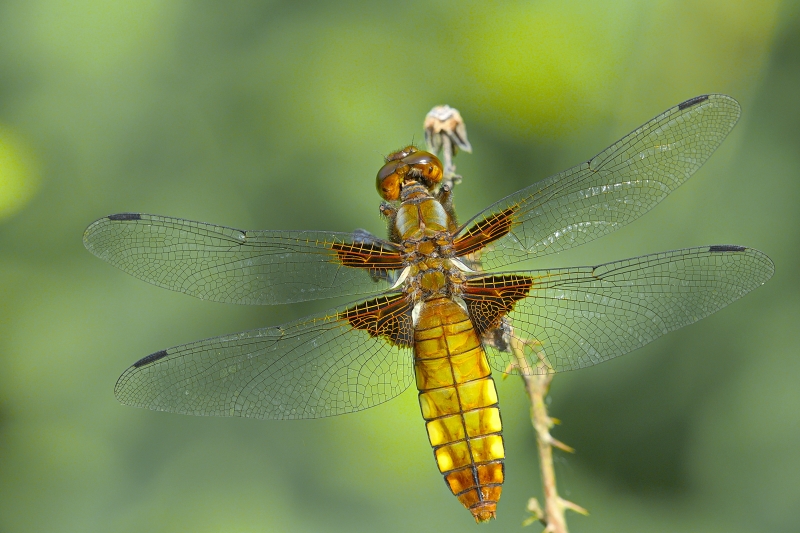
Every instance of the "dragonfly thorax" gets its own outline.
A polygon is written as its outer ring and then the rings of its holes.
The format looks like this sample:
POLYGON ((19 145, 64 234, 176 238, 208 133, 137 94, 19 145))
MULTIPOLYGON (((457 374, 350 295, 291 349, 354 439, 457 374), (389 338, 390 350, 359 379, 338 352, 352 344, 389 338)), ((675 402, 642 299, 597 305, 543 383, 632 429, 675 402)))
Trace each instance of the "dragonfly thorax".
POLYGON ((455 260, 440 258, 425 258, 417 261, 408 267, 408 273, 405 279, 403 289, 409 298, 414 303, 442 297, 455 297, 462 293, 462 286, 465 281, 465 274, 458 266, 455 260))
POLYGON ((443 234, 448 234, 452 242, 452 236, 449 232, 452 228, 452 218, 437 199, 433 197, 423 184, 413 183, 403 189, 403 200, 400 206, 390 217, 389 223, 391 232, 399 242, 404 244, 409 241, 419 241, 426 237, 436 237, 443 234))
POLYGON ((455 260, 453 244, 453 231, 454 221, 438 199, 434 197, 424 185, 412 183, 403 188, 403 202, 390 219, 391 233, 397 236, 403 249, 403 258, 407 268, 403 289, 413 303, 439 297, 450 297, 460 294, 465 275, 455 260))

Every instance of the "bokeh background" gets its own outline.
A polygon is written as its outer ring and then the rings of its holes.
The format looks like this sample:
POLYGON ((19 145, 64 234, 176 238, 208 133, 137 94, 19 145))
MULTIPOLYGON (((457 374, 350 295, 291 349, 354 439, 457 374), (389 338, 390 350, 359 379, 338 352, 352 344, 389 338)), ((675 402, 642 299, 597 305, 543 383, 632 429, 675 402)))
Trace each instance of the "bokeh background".
MULTIPOLYGON (((470 531, 478 527, 446 488, 434 464, 413 390, 372 410, 330 419, 292 422, 197 418, 133 409, 116 403, 112 391, 116 378, 130 363, 155 350, 198 339, 278 323, 332 306, 333 301, 271 308, 241 307, 204 302, 138 282, 87 253, 80 240, 84 227, 101 216, 125 210, 164 214, 246 228, 351 230, 360 227, 383 233, 373 181, 383 155, 422 136, 421 121, 432 105, 447 103, 461 109, 474 151, 455 160, 466 181, 456 192, 457 209, 465 219, 495 200, 590 157, 662 110, 698 94, 722 91, 739 99, 744 116, 730 137, 698 174, 644 218, 599 241, 524 267, 589 264, 687 246, 730 242, 760 248, 774 259, 777 273, 768 284, 721 312, 623 358, 554 379, 550 412, 564 422, 554 433, 578 452, 558 457, 557 478, 564 495, 591 510, 591 517, 568 516, 573 532, 796 532, 800 526, 800 355, 798 348, 800 225, 800 12, 798 2, 663 1, 657 2, 370 2, 10 0, 0 2, 0 531, 5 532, 330 532, 470 531)), ((533 432, 522 384, 517 378, 498 381, 506 429, 507 480, 497 519, 482 531, 518 531, 528 498, 541 493, 533 432)))

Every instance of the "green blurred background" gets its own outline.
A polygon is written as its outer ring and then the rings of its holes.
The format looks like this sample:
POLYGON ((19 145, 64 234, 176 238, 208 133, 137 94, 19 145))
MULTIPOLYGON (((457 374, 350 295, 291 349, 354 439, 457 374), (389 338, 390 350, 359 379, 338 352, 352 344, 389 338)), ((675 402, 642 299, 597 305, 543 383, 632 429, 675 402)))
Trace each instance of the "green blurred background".
MULTIPOLYGON (((641 123, 689 97, 709 92, 729 93, 742 103, 743 118, 728 140, 694 178, 642 219, 599 241, 524 267, 590 264, 674 248, 717 243, 745 244, 766 251, 776 263, 776 275, 767 285, 714 316, 606 364, 557 377, 551 392, 551 413, 564 421, 554 435, 577 449, 577 455, 558 456, 557 477, 564 495, 591 510, 591 517, 569 516, 572 532, 797 532, 800 521, 800 361, 797 346, 800 239, 800 8, 797 2, 417 2, 240 2, 11 0, 0 2, 0 532, 102 532, 317 532, 472 531, 472 518, 449 493, 434 463, 413 391, 369 411, 330 419, 292 422, 197 418, 133 409, 116 403, 112 391, 117 375, 141 356, 180 343, 286 321, 331 306, 333 301, 272 308, 239 307, 205 302, 138 282, 87 253, 80 240, 85 226, 101 216, 125 210, 164 214, 244 228, 353 230, 356 226, 383 233, 373 179, 384 154, 422 136, 421 121, 432 105, 447 103, 461 109, 475 153, 455 160, 466 181, 455 193, 462 219, 519 188, 587 159, 641 123)), ((516 531, 524 519, 527 498, 541 493, 533 434, 519 378, 499 381, 507 448, 507 481, 496 520, 483 531, 516 531)))

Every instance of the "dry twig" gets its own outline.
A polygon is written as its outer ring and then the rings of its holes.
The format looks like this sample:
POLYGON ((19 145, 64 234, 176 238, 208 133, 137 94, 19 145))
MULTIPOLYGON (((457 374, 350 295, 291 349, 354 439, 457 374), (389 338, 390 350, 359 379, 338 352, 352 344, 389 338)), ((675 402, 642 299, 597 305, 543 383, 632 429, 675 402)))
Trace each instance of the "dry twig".
POLYGON ((550 372, 536 374, 534 369, 528 364, 524 351, 526 345, 537 353, 541 366, 549 367, 543 353, 537 349, 540 344, 536 341, 524 341, 511 336, 511 349, 521 373, 531 404, 531 421, 536 432, 545 505, 543 510, 536 498, 530 498, 527 509, 532 514, 522 525, 528 525, 539 520, 545 527, 545 533, 568 533, 564 512, 568 509, 585 515, 589 512, 582 507, 559 496, 557 490, 552 448, 555 447, 573 454, 574 449, 552 437, 549 430, 557 423, 548 415, 545 400, 554 374, 550 372))

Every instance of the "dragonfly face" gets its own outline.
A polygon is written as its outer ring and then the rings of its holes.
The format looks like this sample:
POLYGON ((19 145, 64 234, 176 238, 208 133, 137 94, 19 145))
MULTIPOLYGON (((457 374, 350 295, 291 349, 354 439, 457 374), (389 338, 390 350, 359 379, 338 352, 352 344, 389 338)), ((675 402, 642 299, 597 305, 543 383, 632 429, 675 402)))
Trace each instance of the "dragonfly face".
POLYGON ((248 231, 167 217, 128 213, 105 217, 88 226, 83 241, 92 253, 142 280, 204 299, 241 304, 279 304, 341 296, 365 295, 361 301, 286 324, 208 339, 159 351, 135 362, 118 380, 114 394, 124 404, 186 414, 282 419, 317 418, 362 410, 395 397, 416 381, 421 409, 438 468, 452 492, 480 522, 494 517, 504 478, 502 424, 491 372, 546 373, 584 368, 623 354, 720 309, 767 281, 774 271, 770 258, 755 249, 732 245, 715 245, 665 252, 593 266, 507 272, 492 270, 591 241, 639 217, 688 179, 722 142, 740 116, 737 101, 723 95, 706 95, 689 100, 659 115, 591 159, 500 200, 458 227, 448 187, 438 187, 442 168, 435 156, 408 146, 388 157, 376 180, 389 226, 388 240, 364 232, 344 233, 317 231, 248 231))
POLYGON ((415 146, 409 146, 403 149, 393 153, 386 157, 386 164, 379 170, 376 180, 376 187, 380 196, 385 200, 395 201, 400 199, 403 186, 406 182, 414 181, 423 184, 430 192, 441 182, 443 174, 442 164, 436 156, 428 152, 420 151, 415 146))

